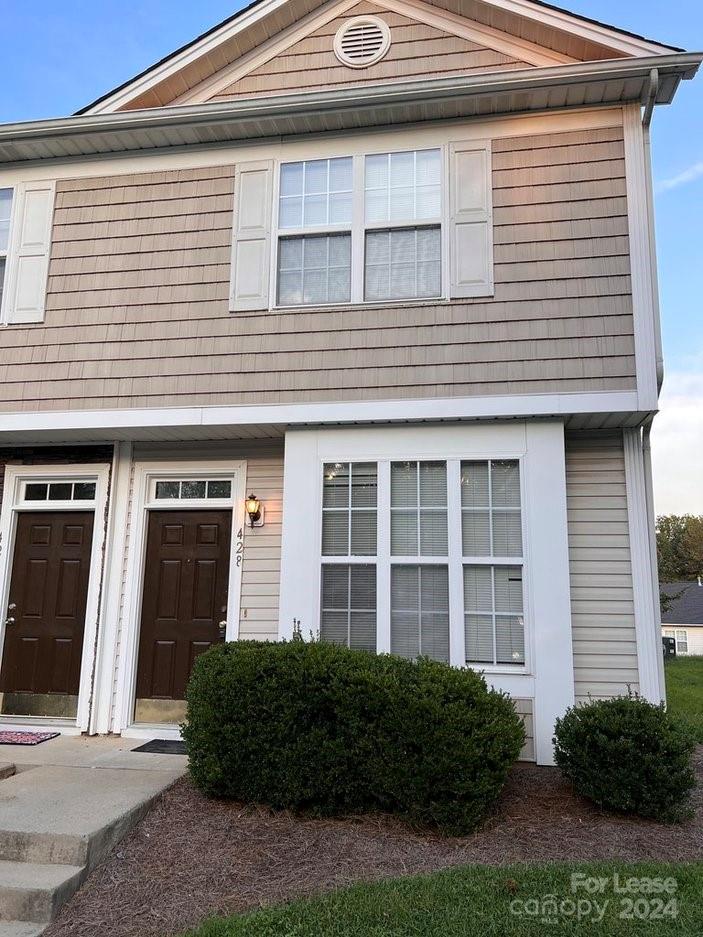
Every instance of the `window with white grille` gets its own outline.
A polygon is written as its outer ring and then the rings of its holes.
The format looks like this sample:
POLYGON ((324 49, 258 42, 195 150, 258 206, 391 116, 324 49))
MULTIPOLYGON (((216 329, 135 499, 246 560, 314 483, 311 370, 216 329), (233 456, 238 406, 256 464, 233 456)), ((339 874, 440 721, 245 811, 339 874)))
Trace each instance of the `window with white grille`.
POLYGON ((389 50, 391 42, 390 30, 385 21, 378 17, 372 16, 352 18, 343 23, 336 33, 334 41, 334 52, 339 61, 350 68, 364 68, 374 64, 381 60, 389 50))
POLYGON ((10 239, 10 223, 13 199, 13 190, 10 188, 0 188, 0 309, 2 306, 2 301, 4 284, 6 279, 8 262, 8 255, 10 239))
POLYGON ((408 459, 371 462, 324 463, 322 489, 320 634, 323 639, 369 650, 377 649, 413 659, 421 655, 457 665, 462 662, 482 668, 524 670, 528 662, 525 617, 522 499, 519 460, 408 459))

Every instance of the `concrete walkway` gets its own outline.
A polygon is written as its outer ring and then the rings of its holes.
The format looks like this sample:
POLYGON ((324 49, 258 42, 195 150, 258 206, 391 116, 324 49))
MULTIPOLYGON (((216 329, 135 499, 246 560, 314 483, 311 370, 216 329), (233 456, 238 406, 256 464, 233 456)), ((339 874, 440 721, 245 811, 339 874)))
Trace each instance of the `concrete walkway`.
POLYGON ((155 798, 186 771, 186 756, 139 753, 131 751, 142 742, 114 737, 89 738, 63 736, 36 746, 0 746, 0 937, 36 937, 56 915, 60 907, 80 885, 88 873, 143 816, 155 798))

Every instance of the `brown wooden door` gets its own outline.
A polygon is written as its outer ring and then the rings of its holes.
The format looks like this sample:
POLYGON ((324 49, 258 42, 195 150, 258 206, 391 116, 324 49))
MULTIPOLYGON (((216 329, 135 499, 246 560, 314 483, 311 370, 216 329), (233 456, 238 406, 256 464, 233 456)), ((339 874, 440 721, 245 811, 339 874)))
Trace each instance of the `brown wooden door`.
POLYGON ((94 517, 93 512, 26 512, 18 515, 2 664, 0 675, 0 690, 3 695, 2 712, 21 715, 75 716, 79 686, 94 517))
POLYGON ((225 640, 219 624, 227 618, 227 611, 232 511, 175 510, 149 512, 141 621, 135 719, 142 722, 178 721, 182 716, 182 707, 150 705, 149 700, 182 701, 195 658, 214 644, 225 640))

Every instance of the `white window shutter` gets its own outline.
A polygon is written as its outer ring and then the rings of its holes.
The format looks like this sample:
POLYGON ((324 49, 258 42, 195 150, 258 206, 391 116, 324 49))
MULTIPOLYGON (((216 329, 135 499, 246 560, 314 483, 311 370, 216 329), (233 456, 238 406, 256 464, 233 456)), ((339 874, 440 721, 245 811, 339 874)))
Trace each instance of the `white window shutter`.
POLYGON ((11 260, 7 321, 13 323, 36 322, 43 321, 44 315, 55 193, 55 183, 51 182, 24 183, 16 188, 18 201, 10 252, 11 260))
POLYGON ((452 143, 450 149, 450 294, 452 298, 492 296, 494 292, 493 261, 493 239, 491 149, 490 141, 468 141, 452 143))
POLYGON ((273 172, 273 161, 240 164, 235 169, 234 213, 230 296, 230 311, 269 309, 269 298, 273 172))

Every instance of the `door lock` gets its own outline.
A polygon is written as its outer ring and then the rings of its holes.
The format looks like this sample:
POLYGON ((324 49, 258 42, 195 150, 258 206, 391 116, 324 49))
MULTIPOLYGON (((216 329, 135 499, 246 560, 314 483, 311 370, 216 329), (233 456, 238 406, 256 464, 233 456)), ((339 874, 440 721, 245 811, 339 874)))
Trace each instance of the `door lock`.
POLYGON ((226 620, 223 620, 219 622, 219 626, 220 638, 224 638, 226 634, 227 622, 226 620))
POLYGON ((6 626, 12 625, 16 622, 16 618, 13 615, 9 614, 13 612, 17 609, 16 603, 10 603, 8 606, 8 615, 5 621, 6 626))

